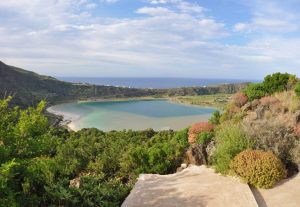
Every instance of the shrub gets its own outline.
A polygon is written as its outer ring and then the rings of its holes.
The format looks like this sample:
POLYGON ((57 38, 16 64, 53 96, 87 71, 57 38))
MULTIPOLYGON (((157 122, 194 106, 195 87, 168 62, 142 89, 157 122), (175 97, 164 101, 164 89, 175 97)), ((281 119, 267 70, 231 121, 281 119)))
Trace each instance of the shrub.
POLYGON ((267 152, 259 150, 245 150, 237 155, 232 162, 230 166, 232 170, 246 182, 260 188, 270 188, 274 186, 277 182, 286 177, 287 173, 281 161, 273 152, 269 151, 267 152))
POLYGON ((234 95, 233 98, 233 103, 236 105, 234 106, 240 107, 244 106, 248 101, 248 97, 243 93, 238 93, 234 95))
POLYGON ((282 105, 282 109, 284 110, 284 112, 290 111, 288 112, 294 113, 298 110, 300 109, 300 100, 298 96, 297 97, 293 91, 285 91, 287 92, 283 92, 275 94, 274 97, 275 97, 279 100, 281 105, 282 105))
POLYGON ((274 74, 266 76, 263 83, 268 94, 271 94, 276 92, 280 92, 286 90, 287 90, 289 82, 290 79, 291 81, 293 76, 287 73, 281 74, 283 73, 274 73, 274 74))
POLYGON ((236 113, 232 118, 232 120, 234 123, 238 123, 242 121, 247 114, 246 112, 238 112, 240 113, 236 113))
POLYGON ((299 80, 296 84, 296 85, 294 90, 297 96, 300 97, 300 82, 299 80))
POLYGON ((264 85, 265 84, 259 83, 255 84, 251 84, 243 91, 251 102, 252 100, 256 99, 259 99, 267 94, 267 92, 264 85))
MULTIPOLYGON (((297 76, 286 73, 282 74, 283 73, 274 73, 274 74, 266 76, 263 82, 262 83, 250 84, 244 91, 245 95, 246 94, 250 101, 251 101, 255 99, 259 99, 264 96, 268 94, 271 95, 276 92, 282 92, 282 91, 290 89, 294 87, 296 82, 296 77, 297 76)), ((299 87, 299 92, 300 90, 300 85, 299 87)))
POLYGON ((238 113, 241 112, 241 109, 234 104, 235 103, 231 103, 227 105, 225 111, 222 115, 220 119, 220 121, 221 123, 231 119, 238 113))
POLYGON ((202 132, 209 132, 213 131, 214 127, 214 125, 213 125, 208 122, 198 122, 200 123, 193 124, 190 128, 188 134, 189 135, 188 140, 190 144, 195 143, 196 140, 198 135, 202 132))
POLYGON ((294 129, 286 125, 285 121, 279 118, 275 119, 266 120, 258 121, 253 122, 245 120, 243 123, 246 134, 254 140, 256 149, 267 151, 271 151, 277 155, 284 163, 287 167, 291 164, 292 160, 291 150, 295 147, 296 138, 294 134, 294 129))
POLYGON ((291 151, 293 161, 297 166, 298 164, 298 169, 299 171, 300 163, 300 143, 298 142, 294 149, 291 151))
POLYGON ((207 145, 212 139, 214 135, 212 132, 201 132, 198 136, 196 142, 200 144, 207 145))
POLYGON ((214 125, 219 125, 220 123, 220 121, 221 115, 219 111, 214 111, 212 114, 211 118, 209 119, 209 123, 213 124, 214 125))
POLYGON ((223 124, 217 129, 215 138, 216 144, 216 149, 213 155, 213 163, 215 166, 216 171, 222 173, 222 174, 226 174, 229 169, 230 161, 239 153, 244 150, 253 146, 253 142, 251 142, 251 141, 242 130, 240 125, 229 123, 225 123, 227 124, 223 124))

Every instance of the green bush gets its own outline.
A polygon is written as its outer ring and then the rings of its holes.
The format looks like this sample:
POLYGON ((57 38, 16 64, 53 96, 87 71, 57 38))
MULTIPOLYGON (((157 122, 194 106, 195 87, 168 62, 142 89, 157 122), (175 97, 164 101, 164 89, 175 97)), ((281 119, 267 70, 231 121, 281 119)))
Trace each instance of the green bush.
POLYGON ((245 95, 246 94, 250 101, 254 100, 255 99, 259 99, 266 95, 271 95, 276 92, 282 92, 282 91, 290 89, 294 87, 296 83, 296 77, 297 76, 286 73, 282 74, 283 73, 274 73, 274 74, 266 76, 263 82, 262 83, 250 84, 244 91, 245 95))
POLYGON ((256 99, 259 99, 267 94, 267 91, 263 83, 258 83, 254 84, 255 83, 251 84, 243 91, 251 102, 252 100, 256 99))
POLYGON ((249 139, 241 129, 242 128, 238 125, 230 123, 225 123, 217 129, 216 134, 215 140, 216 142, 216 149, 213 155, 213 164, 215 167, 216 171, 225 174, 227 173, 230 167, 230 163, 233 158, 239 153, 244 150, 253 146, 253 142, 249 139))
POLYGON ((232 162, 230 166, 232 170, 246 182, 260 188, 270 188, 274 186, 277 182, 286 177, 287 173, 280 159, 274 154, 270 151, 267 152, 259 150, 245 150, 237 155, 232 162))
POLYGON ((232 120, 234 123, 238 123, 241 122, 244 118, 245 116, 246 118, 247 114, 246 112, 238 112, 240 113, 236 113, 232 118, 232 120))
POLYGON ((220 124, 220 120, 221 116, 220 112, 217 110, 218 111, 214 111, 212 114, 211 118, 209 119, 209 123, 213 124, 214 125, 219 125, 220 124))
POLYGON ((292 79, 293 81, 293 76, 295 79, 295 76, 291 75, 287 73, 281 74, 283 73, 275 73, 271 75, 267 75, 264 79, 264 80, 263 84, 268 94, 270 94, 270 95, 276 92, 281 92, 288 89, 288 86, 291 81, 292 79))
POLYGON ((297 96, 300 97, 300 82, 299 80, 296 84, 295 89, 294 89, 297 96))
POLYGON ((209 143, 213 138, 214 136, 213 132, 203 132, 199 134, 196 140, 197 143, 205 145, 209 143))

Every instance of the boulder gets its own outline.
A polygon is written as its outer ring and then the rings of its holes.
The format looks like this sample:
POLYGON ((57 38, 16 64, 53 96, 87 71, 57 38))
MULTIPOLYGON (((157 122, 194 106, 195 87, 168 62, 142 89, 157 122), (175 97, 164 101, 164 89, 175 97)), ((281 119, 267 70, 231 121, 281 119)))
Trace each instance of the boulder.
POLYGON ((266 108, 264 106, 260 106, 256 109, 255 113, 256 111, 257 119, 259 119, 260 120, 264 118, 264 116, 266 108))
POLYGON ((207 159, 207 155, 206 150, 204 145, 198 144, 194 144, 189 147, 189 148, 186 152, 186 156, 185 154, 186 159, 185 159, 188 164, 197 165, 206 165, 208 164, 207 159))
POLYGON ((216 148, 215 145, 215 143, 216 142, 212 141, 208 143, 206 147, 207 159, 209 163, 211 163, 212 157, 213 154, 216 148))

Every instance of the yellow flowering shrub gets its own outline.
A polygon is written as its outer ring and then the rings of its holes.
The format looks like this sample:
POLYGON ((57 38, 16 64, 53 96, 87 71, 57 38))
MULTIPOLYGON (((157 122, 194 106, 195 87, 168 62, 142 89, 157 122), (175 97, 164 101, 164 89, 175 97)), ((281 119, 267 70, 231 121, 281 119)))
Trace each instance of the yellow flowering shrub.
POLYGON ((260 150, 245 150, 237 155, 232 161, 230 166, 232 170, 246 182, 260 188, 269 188, 273 187, 276 183, 286 177, 287 173, 282 162, 273 152, 269 151, 268 152, 260 150))

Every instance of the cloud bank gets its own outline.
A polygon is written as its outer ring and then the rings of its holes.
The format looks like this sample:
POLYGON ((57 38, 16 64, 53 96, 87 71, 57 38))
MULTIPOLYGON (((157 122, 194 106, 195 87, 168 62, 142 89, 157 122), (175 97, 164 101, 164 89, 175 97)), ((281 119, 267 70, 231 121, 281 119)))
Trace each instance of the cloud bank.
POLYGON ((214 17, 211 13, 209 8, 194 2, 182 0, 143 0, 132 8, 126 17, 121 17, 104 15, 101 8, 112 9, 123 2, 114 0, 50 0, 46 1, 32 0, 11 0, 0 2, 0 58, 8 63, 34 70, 41 73, 59 76, 133 76, 200 77, 260 79, 267 73, 278 71, 300 74, 300 38, 299 23, 300 17, 296 9, 299 4, 295 1, 267 1, 255 0, 250 3, 245 0, 241 5, 249 10, 251 16, 245 21, 240 21, 237 16, 233 25, 226 18, 222 19, 214 17))

